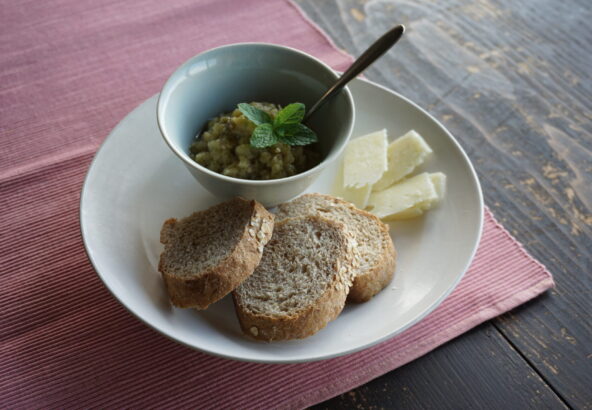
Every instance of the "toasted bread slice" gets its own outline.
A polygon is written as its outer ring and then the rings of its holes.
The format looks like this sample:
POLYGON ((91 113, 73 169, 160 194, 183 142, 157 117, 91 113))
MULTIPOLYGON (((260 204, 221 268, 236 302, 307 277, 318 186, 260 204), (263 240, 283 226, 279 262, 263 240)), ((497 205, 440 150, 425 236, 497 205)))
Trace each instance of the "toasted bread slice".
POLYGON ((240 325, 244 333, 256 339, 270 341, 296 339, 308 337, 326 326, 328 322, 336 318, 344 307, 348 291, 359 259, 356 255, 354 240, 341 224, 318 216, 306 216, 295 218, 289 218, 275 225, 272 238, 265 248, 261 262, 252 275, 233 292, 233 298, 240 325))
POLYGON ((364 302, 369 300, 387 286, 393 278, 396 264, 396 251, 389 234, 389 227, 372 214, 358 209, 350 203, 328 195, 316 194, 307 194, 297 198, 291 202, 280 205, 276 217, 277 221, 290 217, 305 215, 319 215, 343 223, 355 238, 361 259, 359 267, 355 273, 353 285, 348 296, 348 302, 364 302))
POLYGON ((274 217, 259 202, 236 198, 179 220, 171 219, 165 221, 161 230, 160 240, 165 246, 160 258, 159 269, 164 280, 165 286, 172 304, 178 307, 204 309, 229 293, 248 277, 259 263, 265 245, 272 236, 274 217))

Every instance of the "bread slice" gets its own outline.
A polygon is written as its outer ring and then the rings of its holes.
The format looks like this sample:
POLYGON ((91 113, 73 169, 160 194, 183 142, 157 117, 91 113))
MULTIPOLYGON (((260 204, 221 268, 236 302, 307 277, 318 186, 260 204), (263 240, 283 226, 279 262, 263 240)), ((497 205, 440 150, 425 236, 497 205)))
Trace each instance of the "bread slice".
POLYGON ((272 238, 265 248, 261 262, 252 275, 233 292, 233 298, 240 325, 244 333, 256 339, 270 341, 297 339, 310 336, 326 326, 328 322, 336 318, 344 307, 347 295, 358 260, 355 249, 355 241, 342 225, 333 221, 316 216, 308 216, 296 218, 289 218, 275 225, 272 238))
POLYGON ((265 245, 272 236, 274 217, 258 202, 235 198, 182 219, 170 219, 164 222, 160 235, 160 240, 165 246, 161 255, 158 269, 164 280, 165 286, 172 304, 178 307, 204 309, 229 293, 248 277, 259 263, 265 245))
POLYGON ((353 285, 348 296, 348 301, 357 303, 368 301, 388 285, 393 278, 396 264, 396 251, 389 234, 389 227, 372 214, 358 209, 350 203, 328 195, 316 194, 307 194, 297 198, 291 202, 280 205, 276 217, 276 222, 288 217, 307 215, 319 215, 343 223, 355 238, 361 259, 359 267, 355 273, 353 285))

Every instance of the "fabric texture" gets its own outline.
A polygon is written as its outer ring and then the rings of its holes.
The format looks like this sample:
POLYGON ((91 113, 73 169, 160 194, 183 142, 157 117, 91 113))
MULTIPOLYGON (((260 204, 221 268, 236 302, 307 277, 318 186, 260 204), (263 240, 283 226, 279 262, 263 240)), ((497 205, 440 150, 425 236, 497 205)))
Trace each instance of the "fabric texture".
POLYGON ((270 365, 238 362, 209 356, 174 343, 133 318, 104 288, 87 259, 80 236, 78 211, 82 181, 94 154, 111 129, 135 106, 158 91, 174 68, 198 52, 227 43, 253 41, 273 42, 302 49, 342 71, 352 59, 336 48, 320 30, 312 25, 292 3, 283 1, 177 0, 169 2, 140 0, 126 2, 75 0, 1 2, 0 22, 0 172, 0 408, 145 407, 254 408, 302 408, 351 389, 419 357, 463 332, 532 298, 554 285, 550 273, 530 256, 486 211, 483 238, 472 266, 455 291, 423 321, 391 340, 348 356, 308 364, 270 365))

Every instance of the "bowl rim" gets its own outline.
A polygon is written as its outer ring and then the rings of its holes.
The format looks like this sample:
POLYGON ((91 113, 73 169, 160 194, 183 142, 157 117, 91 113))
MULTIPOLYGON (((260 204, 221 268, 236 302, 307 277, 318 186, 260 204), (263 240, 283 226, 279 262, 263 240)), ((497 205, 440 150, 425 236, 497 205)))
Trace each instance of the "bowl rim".
POLYGON ((162 97, 164 90, 171 87, 175 74, 184 69, 191 64, 197 59, 215 51, 223 49, 247 46, 261 46, 283 50, 287 50, 312 60, 322 67, 337 80, 339 77, 338 72, 319 59, 301 50, 291 47, 272 43, 258 42, 239 42, 220 46, 208 49, 189 58, 175 69, 168 77, 159 93, 156 108, 156 113, 157 125, 162 138, 168 146, 174 153, 178 157, 187 165, 193 168, 211 176, 229 182, 255 186, 274 185, 301 179, 320 171, 340 156, 351 137, 355 123, 355 103, 351 92, 347 86, 343 87, 346 97, 350 104, 351 110, 350 116, 351 120, 347 130, 347 136, 340 146, 315 166, 303 172, 288 177, 266 180, 253 180, 231 177, 218 173, 207 168, 190 159, 189 157, 170 141, 162 125, 164 113, 162 97))

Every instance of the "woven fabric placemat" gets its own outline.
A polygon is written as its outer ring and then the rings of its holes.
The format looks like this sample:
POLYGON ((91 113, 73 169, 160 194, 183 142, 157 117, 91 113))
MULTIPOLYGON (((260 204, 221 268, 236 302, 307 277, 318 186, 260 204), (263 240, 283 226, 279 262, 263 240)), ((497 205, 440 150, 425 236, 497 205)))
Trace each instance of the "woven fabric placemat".
POLYGON ((308 364, 272 365, 237 362, 214 357, 183 347, 152 331, 129 314, 104 288, 86 257, 79 232, 79 197, 84 176, 97 147, 115 125, 140 102, 157 92, 175 67, 198 52, 223 44, 246 41, 266 41, 292 46, 313 54, 337 69, 343 70, 352 59, 336 48, 320 30, 310 23, 292 3, 282 1, 178 0, 167 2, 148 0, 121 2, 70 0, 41 2, 25 1, 4 3, 2 17, 0 88, 0 276, 0 405, 6 408, 93 407, 301 408, 340 394, 415 359, 469 329, 540 294, 554 284, 549 273, 524 250, 486 211, 482 240, 476 258, 460 284, 440 307, 419 323, 391 340, 348 356, 308 364))

